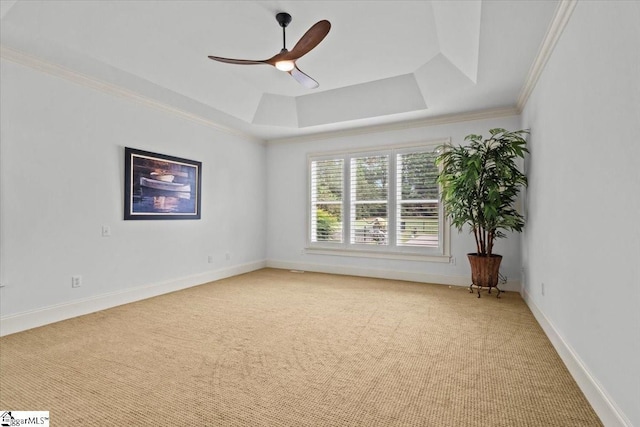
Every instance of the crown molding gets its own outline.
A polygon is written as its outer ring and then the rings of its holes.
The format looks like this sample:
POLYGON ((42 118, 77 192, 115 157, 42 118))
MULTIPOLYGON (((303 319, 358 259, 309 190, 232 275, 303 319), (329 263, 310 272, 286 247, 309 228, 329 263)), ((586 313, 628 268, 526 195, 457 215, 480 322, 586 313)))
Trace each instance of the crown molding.
POLYGON ((267 140, 267 144, 281 144, 306 142, 329 139, 338 137, 364 135, 372 133, 378 133, 406 129, 425 127, 479 120, 499 118, 519 115, 521 113, 516 106, 509 107, 494 108, 427 118, 379 125, 365 126, 359 128, 340 130, 318 133, 307 135, 267 140))
POLYGON ((542 73, 556 45, 568 22, 576 5, 578 0, 561 0, 557 8, 553 19, 542 42, 537 55, 530 69, 516 104, 519 112, 522 112, 542 73))
POLYGON ((58 77, 79 85, 134 102, 153 109, 167 113, 185 120, 209 127, 225 133, 234 135, 257 143, 264 144, 264 140, 247 133, 220 124, 205 117, 148 97, 123 87, 79 72, 20 51, 0 44, 0 58, 28 67, 32 69, 58 77))

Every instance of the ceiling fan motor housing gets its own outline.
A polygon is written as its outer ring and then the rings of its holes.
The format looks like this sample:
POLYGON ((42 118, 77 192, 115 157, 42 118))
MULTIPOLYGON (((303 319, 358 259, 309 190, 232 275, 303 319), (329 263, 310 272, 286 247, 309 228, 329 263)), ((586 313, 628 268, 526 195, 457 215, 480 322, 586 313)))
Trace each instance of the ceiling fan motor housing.
POLYGON ((288 26, 288 25, 292 20, 292 18, 290 14, 283 12, 276 14, 276 19, 280 26, 284 28, 288 26))

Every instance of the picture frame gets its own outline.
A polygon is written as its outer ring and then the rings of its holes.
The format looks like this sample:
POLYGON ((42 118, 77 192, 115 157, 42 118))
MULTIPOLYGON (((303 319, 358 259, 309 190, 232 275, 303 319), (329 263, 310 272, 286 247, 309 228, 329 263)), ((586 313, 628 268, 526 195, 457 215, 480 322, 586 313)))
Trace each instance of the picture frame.
POLYGON ((201 219, 201 182, 202 162, 137 149, 125 146, 124 207, 124 220, 170 220, 201 219))

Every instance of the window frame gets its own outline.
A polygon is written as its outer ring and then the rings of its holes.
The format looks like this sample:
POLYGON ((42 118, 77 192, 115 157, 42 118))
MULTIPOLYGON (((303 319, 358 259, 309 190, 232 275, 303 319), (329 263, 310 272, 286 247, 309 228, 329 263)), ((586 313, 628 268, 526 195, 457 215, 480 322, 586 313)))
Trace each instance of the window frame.
POLYGON ((444 212, 443 205, 438 198, 438 247, 396 246, 398 197, 397 180, 397 154, 403 154, 427 151, 433 151, 437 146, 450 142, 449 138, 436 140, 424 141, 405 144, 399 144, 334 151, 308 153, 307 158, 307 184, 306 225, 305 229, 306 239, 305 253, 317 254, 407 260, 413 260, 449 263, 451 258, 450 247, 450 226, 444 212), (351 162, 354 157, 388 155, 388 184, 387 207, 388 211, 387 226, 387 245, 376 245, 357 243, 351 243, 352 228, 351 219, 351 162), (311 174, 313 161, 343 159, 343 189, 341 210, 342 214, 342 241, 312 241, 312 196, 313 192, 311 174))

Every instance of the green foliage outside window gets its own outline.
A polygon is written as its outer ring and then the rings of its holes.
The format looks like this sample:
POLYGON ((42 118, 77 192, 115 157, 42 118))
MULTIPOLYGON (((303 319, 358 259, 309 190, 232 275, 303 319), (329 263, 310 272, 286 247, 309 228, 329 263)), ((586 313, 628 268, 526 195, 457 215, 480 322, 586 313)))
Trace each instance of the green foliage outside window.
POLYGON ((316 215, 317 215, 316 232, 316 236, 318 241, 323 241, 332 240, 332 236, 335 230, 335 228, 338 222, 337 218, 328 212, 322 209, 318 209, 316 215))

